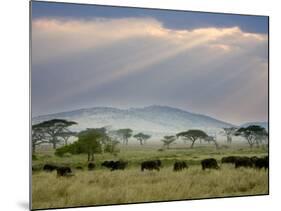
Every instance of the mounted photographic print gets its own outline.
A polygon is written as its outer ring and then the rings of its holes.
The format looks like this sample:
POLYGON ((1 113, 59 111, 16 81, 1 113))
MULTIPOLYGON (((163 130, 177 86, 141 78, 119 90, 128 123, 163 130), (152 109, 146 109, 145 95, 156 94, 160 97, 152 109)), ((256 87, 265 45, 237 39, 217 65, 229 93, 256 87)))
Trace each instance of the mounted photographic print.
POLYGON ((268 94, 269 74, 268 44, 269 38, 269 17, 263 16, 200 12, 67 3, 31 1, 30 7, 31 17, 30 24, 31 70, 30 183, 31 209, 63 208, 201 199, 261 195, 269 195, 269 162, 268 151, 269 147, 268 110, 269 98, 268 94))

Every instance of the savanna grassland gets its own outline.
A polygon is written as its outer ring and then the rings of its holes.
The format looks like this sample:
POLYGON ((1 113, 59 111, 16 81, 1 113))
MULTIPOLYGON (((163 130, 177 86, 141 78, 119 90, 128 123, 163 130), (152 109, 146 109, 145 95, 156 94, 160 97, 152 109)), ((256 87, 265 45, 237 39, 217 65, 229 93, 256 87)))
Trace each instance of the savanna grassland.
POLYGON ((259 194, 268 194, 268 171, 264 169, 260 170, 252 168, 241 168, 237 169, 231 164, 221 164, 220 159, 224 156, 236 155, 237 156, 262 156, 267 155, 267 149, 263 147, 250 149, 247 145, 233 145, 230 147, 222 147, 216 150, 213 145, 199 145, 192 149, 182 146, 175 148, 163 150, 158 150, 161 145, 148 145, 141 146, 135 145, 120 146, 120 152, 114 155, 109 153, 95 154, 96 169, 92 171, 87 170, 86 155, 75 155, 67 154, 63 157, 58 157, 54 155, 54 151, 49 148, 43 148, 39 149, 33 162, 32 185, 32 209, 67 207, 94 205, 115 204, 157 201, 203 198, 230 196, 252 195, 259 194), (68 177, 57 177, 56 171, 50 173, 42 171, 42 166, 47 163, 52 163, 70 166, 74 172, 74 176, 68 177), (118 160, 121 159, 129 162, 128 167, 124 170, 111 171, 105 168, 101 167, 101 163, 106 160, 118 160), (159 171, 140 171, 140 162, 151 159, 160 159, 163 167, 159 171), (220 170, 201 170, 200 161, 205 158, 216 158, 219 162, 220 170), (179 172, 173 172, 173 163, 177 160, 185 160, 190 168, 179 172), (84 169, 75 169, 80 166, 84 169))

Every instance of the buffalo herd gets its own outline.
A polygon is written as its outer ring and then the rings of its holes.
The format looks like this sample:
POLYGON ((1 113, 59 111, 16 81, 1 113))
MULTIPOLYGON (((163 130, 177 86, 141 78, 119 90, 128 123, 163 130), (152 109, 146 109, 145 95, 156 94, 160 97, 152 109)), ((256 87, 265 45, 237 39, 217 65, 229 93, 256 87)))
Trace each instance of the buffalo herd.
POLYGON ((235 165, 235 168, 244 167, 253 167, 259 169, 263 169, 261 168, 268 169, 269 167, 269 160, 268 156, 260 157, 260 158, 255 156, 251 157, 242 156, 244 157, 238 156, 231 156, 227 157, 223 157, 221 161, 221 163, 230 163, 235 165))
MULTIPOLYGON (((265 170, 269 168, 269 163, 268 156, 263 157, 259 157, 253 156, 254 157, 238 156, 230 156, 221 158, 221 164, 233 164, 237 168, 243 167, 260 169, 264 168, 265 170)), ((46 164, 42 167, 44 171, 51 172, 55 170, 57 171, 57 177, 64 176, 73 176, 72 171, 70 167, 66 166, 58 166, 51 164, 46 164)), ((128 162, 120 160, 116 161, 105 161, 101 163, 101 166, 110 169, 111 171, 120 170, 124 170, 128 166, 128 162)), ((141 171, 148 170, 150 171, 155 170, 160 171, 162 164, 160 160, 150 160, 141 162, 140 167, 141 165, 141 171)), ((202 170, 211 169, 220 169, 217 160, 213 158, 208 158, 201 161, 202 170)), ((173 171, 181 171, 188 168, 187 162, 183 161, 175 161, 173 167, 173 171)), ((88 162, 88 170, 90 171, 96 169, 96 164, 92 162, 88 162)), ((83 169, 82 167, 76 168, 77 169, 83 169)))

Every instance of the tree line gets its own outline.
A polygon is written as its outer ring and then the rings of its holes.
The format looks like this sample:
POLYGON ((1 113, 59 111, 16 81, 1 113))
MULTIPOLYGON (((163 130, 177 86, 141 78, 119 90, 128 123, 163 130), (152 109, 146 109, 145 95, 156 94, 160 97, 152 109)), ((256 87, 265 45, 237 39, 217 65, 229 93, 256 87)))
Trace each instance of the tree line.
MULTIPOLYGON (((58 150, 58 155, 63 151, 70 151, 74 153, 83 152, 89 150, 83 149, 88 147, 90 151, 100 151, 115 152, 117 144, 121 142, 126 145, 128 144, 128 138, 134 137, 141 145, 145 144, 147 140, 152 136, 141 132, 133 135, 133 130, 129 128, 120 129, 116 130, 109 130, 105 127, 99 128, 88 128, 85 130, 78 132, 74 132, 70 130, 70 127, 78 124, 75 122, 62 119, 51 119, 53 120, 44 121, 40 123, 32 125, 32 151, 34 155, 36 147, 42 144, 50 144, 54 147, 52 148, 56 150, 58 145, 64 145, 64 148, 58 150), (79 140, 73 143, 69 145, 68 141, 70 137, 75 137, 79 140)), ((93 153, 89 152, 89 157, 91 157, 93 153)))
MULTIPOLYGON (((235 128, 237 127, 222 128, 222 134, 226 136, 227 138, 227 143, 230 144, 232 143, 232 137, 235 136, 239 136, 244 138, 248 143, 250 147, 250 148, 261 145, 264 141, 268 139, 268 133, 265 128, 262 127, 257 125, 251 125, 247 127, 235 128)), ((193 129, 191 130, 190 130, 178 133, 176 135, 177 138, 181 137, 184 141, 189 141, 191 142, 191 146, 189 147, 193 148, 195 142, 199 140, 203 140, 209 143, 214 143, 217 149, 219 146, 215 136, 210 136, 202 130, 193 129)), ((162 141, 167 145, 176 140, 176 139, 171 136, 166 136, 162 141)))
MULTIPOLYGON (((126 128, 115 130, 110 130, 106 127, 98 128, 88 128, 85 130, 78 132, 74 132, 70 130, 71 126, 77 125, 77 122, 61 119, 53 119, 32 125, 32 152, 35 153, 37 146, 46 143, 51 144, 56 151, 55 154, 61 156, 66 153, 76 154, 85 153, 88 155, 88 161, 94 160, 94 153, 104 153, 102 152, 116 153, 118 152, 117 145, 122 142, 124 145, 128 145, 128 140, 132 137, 136 139, 141 145, 145 144, 147 140, 151 138, 151 135, 140 132, 141 133, 133 134, 133 129, 126 128), (78 138, 78 140, 70 144, 67 142, 71 136, 78 138), (63 145, 63 146, 57 149, 58 144, 63 145)), ((262 127, 255 125, 249 125, 251 126, 238 128, 233 127, 227 128, 222 128, 223 133, 227 138, 227 143, 231 145, 233 136, 240 136, 245 138, 251 148, 256 145, 259 146, 264 140, 268 138, 268 132, 262 127)), ((189 142, 191 143, 190 147, 193 148, 195 143, 199 140, 202 140, 209 143, 214 143, 215 147, 220 148, 215 136, 210 136, 202 130, 196 129, 191 129, 186 131, 180 132, 174 135, 164 136, 162 140, 164 148, 169 149, 171 144, 178 139, 182 139, 185 143, 189 142)))

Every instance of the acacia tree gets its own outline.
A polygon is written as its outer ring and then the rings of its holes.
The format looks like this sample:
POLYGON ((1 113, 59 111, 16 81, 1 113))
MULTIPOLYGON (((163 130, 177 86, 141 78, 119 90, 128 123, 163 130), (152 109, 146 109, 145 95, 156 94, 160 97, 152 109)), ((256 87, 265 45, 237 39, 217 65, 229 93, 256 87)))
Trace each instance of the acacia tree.
POLYGON ((120 129, 116 131, 117 136, 121 138, 123 142, 123 144, 127 144, 126 145, 128 144, 128 140, 132 135, 133 131, 129 128, 124 128, 126 129, 120 129))
POLYGON ((88 157, 87 160, 90 161, 94 161, 94 155, 95 153, 99 153, 103 150, 101 150, 102 146, 101 141, 105 136, 105 132, 104 134, 100 129, 96 129, 95 128, 91 129, 87 129, 83 131, 81 131, 78 135, 78 141, 77 147, 79 147, 81 149, 77 152, 82 153, 87 153, 88 157))
POLYGON ((191 129, 193 130, 189 130, 187 131, 181 132, 177 134, 176 135, 177 138, 181 137, 185 139, 186 140, 191 141, 191 148, 193 148, 195 142, 199 139, 204 139, 208 136, 204 131, 196 129, 191 129))
POLYGON ((114 154, 118 152, 117 147, 117 146, 120 142, 117 140, 109 138, 105 145, 104 146, 104 151, 110 153, 114 154))
POLYGON ((71 121, 60 119, 53 119, 51 120, 45 121, 38 124, 37 123, 37 127, 40 127, 44 132, 45 136, 48 140, 48 142, 52 144, 54 149, 56 149, 57 144, 61 141, 60 138, 62 133, 66 131, 67 128, 78 123, 71 121))
POLYGON ((237 128, 235 127, 231 127, 227 128, 223 128, 223 131, 227 138, 227 143, 230 144, 232 143, 232 137, 235 133, 237 130, 237 128))
POLYGON ((268 134, 261 134, 263 135, 258 135, 256 138, 256 143, 258 147, 260 144, 267 144, 268 142, 268 134))
POLYGON ((247 141, 251 149, 256 143, 257 147, 259 145, 260 137, 268 137, 268 134, 265 128, 262 127, 257 125, 251 125, 247 127, 246 128, 242 127, 237 130, 235 134, 236 136, 240 136, 244 137, 247 141))
POLYGON ((44 143, 48 143, 49 142, 44 139, 46 138, 43 130, 40 126, 37 125, 39 124, 34 124, 36 125, 32 125, 32 154, 34 154, 36 150, 36 146, 40 145, 44 143))
POLYGON ((140 145, 143 145, 146 141, 148 139, 151 137, 150 135, 142 133, 139 133, 133 136, 133 137, 137 139, 140 143, 140 145))
POLYGON ((212 142, 215 144, 216 149, 220 148, 219 147, 218 143, 215 136, 208 136, 203 139, 209 143, 212 142))
POLYGON ((63 131, 58 134, 60 138, 61 137, 63 139, 64 143, 64 145, 68 145, 68 141, 70 137, 75 136, 78 134, 75 132, 70 131, 67 129, 64 130, 66 131, 63 131))
POLYGON ((61 156, 66 153, 77 154, 81 154, 86 153, 87 155, 87 160, 90 161, 94 161, 94 154, 98 153, 102 153, 102 149, 104 148, 106 152, 115 152, 115 148, 117 144, 117 142, 113 140, 113 141, 108 137, 105 131, 105 128, 86 128, 88 129, 82 131, 77 134, 78 138, 79 139, 71 144, 63 146, 57 149, 55 153, 57 156, 61 156))
POLYGON ((170 148, 170 144, 172 144, 176 139, 176 137, 174 136, 164 136, 164 138, 160 141, 162 141, 164 146, 168 149, 170 148))

